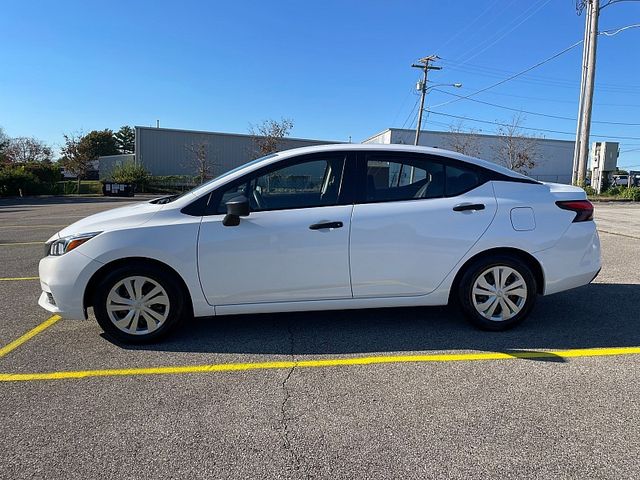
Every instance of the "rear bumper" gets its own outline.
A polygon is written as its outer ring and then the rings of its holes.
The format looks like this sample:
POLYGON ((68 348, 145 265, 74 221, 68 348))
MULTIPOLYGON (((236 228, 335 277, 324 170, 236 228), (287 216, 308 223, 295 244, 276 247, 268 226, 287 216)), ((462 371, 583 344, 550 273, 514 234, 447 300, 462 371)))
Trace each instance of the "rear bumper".
POLYGON ((594 222, 585 222, 573 223, 553 247, 533 254, 541 265, 544 273, 545 285, 544 296, 589 284, 597 276, 601 268, 600 240, 594 222))

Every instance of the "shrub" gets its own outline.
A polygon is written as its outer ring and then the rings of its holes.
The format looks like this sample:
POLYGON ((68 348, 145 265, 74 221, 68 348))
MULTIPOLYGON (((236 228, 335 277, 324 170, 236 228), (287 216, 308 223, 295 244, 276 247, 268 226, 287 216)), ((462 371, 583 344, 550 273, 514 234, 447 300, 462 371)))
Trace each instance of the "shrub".
POLYGON ((623 189, 623 187, 619 186, 613 186, 605 191, 604 193, 607 195, 614 196, 619 196, 621 193, 623 189))
POLYGON ((102 184, 100 181, 84 180, 80 182, 80 188, 78 192, 78 184, 77 180, 59 181, 55 186, 54 193, 62 195, 77 194, 102 194, 102 184))
POLYGON ((62 180, 62 175, 59 166, 51 163, 37 162, 30 163, 27 163, 23 165, 26 172, 32 173, 41 183, 45 184, 52 185, 61 180, 62 180))
POLYGON ((625 188, 621 191, 620 196, 622 198, 629 199, 633 201, 640 201, 640 187, 631 187, 629 188, 625 188))
POLYGON ((193 176, 183 175, 173 175, 171 176, 156 176, 150 177, 148 184, 146 186, 146 190, 150 193, 180 193, 189 190, 197 185, 197 183, 193 176))
POLYGON ((143 191, 146 185, 148 184, 150 176, 149 172, 141 165, 137 165, 132 163, 126 163, 122 165, 114 167, 111 176, 113 180, 118 183, 131 183, 136 186, 136 190, 143 191))
POLYGON ((583 188, 588 196, 593 196, 597 194, 596 190, 592 187, 591 186, 587 186, 583 188))
POLYGON ((23 167, 17 167, 11 166, 0 169, 0 195, 7 196, 30 195, 41 193, 41 186, 36 176, 30 172, 26 171, 23 167))

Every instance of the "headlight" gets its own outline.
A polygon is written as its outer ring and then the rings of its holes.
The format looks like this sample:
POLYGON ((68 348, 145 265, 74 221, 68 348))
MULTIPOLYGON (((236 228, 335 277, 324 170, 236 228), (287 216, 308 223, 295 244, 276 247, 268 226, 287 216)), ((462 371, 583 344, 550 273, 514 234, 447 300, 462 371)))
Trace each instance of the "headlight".
POLYGON ((76 248, 102 232, 91 232, 93 233, 78 234, 65 237, 58 239, 46 244, 45 251, 46 255, 59 256, 64 254, 76 248))

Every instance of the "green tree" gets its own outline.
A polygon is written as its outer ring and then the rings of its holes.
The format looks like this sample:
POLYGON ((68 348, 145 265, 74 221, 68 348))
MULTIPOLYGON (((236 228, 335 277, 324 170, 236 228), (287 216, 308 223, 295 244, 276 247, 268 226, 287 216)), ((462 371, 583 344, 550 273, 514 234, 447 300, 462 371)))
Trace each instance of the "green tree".
POLYGON ((128 126, 122 126, 114 135, 116 141, 116 145, 120 153, 126 154, 130 154, 135 152, 135 131, 132 127, 128 126))
POLYGON ((80 138, 79 147, 90 160, 97 160, 99 156, 115 155, 120 153, 117 146, 116 139, 112 130, 108 129, 103 130, 95 130, 88 133, 80 138))
POLYGON ((4 130, 0 127, 0 165, 7 162, 5 155, 5 151, 9 144, 10 138, 5 134, 4 130))

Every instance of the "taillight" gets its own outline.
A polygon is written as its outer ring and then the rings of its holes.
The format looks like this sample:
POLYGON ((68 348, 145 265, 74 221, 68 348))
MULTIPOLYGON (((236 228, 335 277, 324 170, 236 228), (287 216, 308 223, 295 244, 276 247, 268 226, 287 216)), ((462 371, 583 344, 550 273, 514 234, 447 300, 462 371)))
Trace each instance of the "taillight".
POLYGON ((557 201, 556 204, 559 208, 572 211, 576 213, 576 217, 574 218, 573 222, 580 222, 593 220, 593 214, 594 208, 591 202, 587 200, 571 200, 569 201, 557 201))

